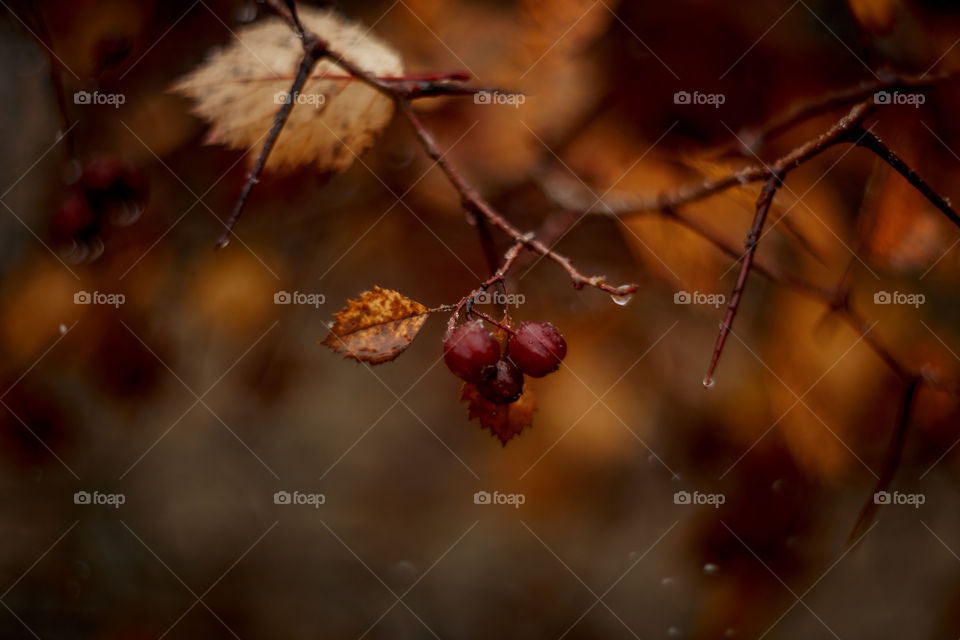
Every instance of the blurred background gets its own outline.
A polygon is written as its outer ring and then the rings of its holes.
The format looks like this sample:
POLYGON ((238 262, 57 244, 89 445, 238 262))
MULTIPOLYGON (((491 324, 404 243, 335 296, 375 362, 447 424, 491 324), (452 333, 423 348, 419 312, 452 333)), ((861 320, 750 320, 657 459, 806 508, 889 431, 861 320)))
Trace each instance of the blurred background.
MULTIPOLYGON (((960 513, 957 509, 960 428, 957 398, 922 387, 892 490, 916 503, 886 506, 852 551, 844 544, 880 473, 905 387, 858 333, 813 301, 753 274, 712 390, 701 385, 724 307, 707 301, 731 294, 734 261, 691 232, 658 216, 580 218, 569 202, 652 194, 758 161, 737 137, 804 100, 892 73, 931 74, 960 66, 960 14, 950 2, 879 0, 765 2, 563 0, 350 2, 331 5, 398 51, 409 74, 467 71, 476 83, 525 91, 520 107, 449 98, 417 103, 422 117, 454 164, 520 229, 579 220, 557 245, 583 272, 641 286, 626 306, 595 290, 576 291, 556 263, 528 259, 514 269, 509 290, 525 295, 516 320, 548 320, 564 331, 570 350, 561 372, 529 383, 539 404, 533 426, 504 446, 465 414, 457 381, 440 362, 445 317, 433 317, 402 358, 374 369, 345 360, 316 343, 346 300, 379 284, 431 306, 454 303, 489 275, 483 253, 456 195, 398 117, 353 167, 335 177, 307 168, 261 179, 229 248, 214 252, 214 242, 241 188, 250 157, 204 141, 209 128, 169 86, 266 12, 253 2, 76 0, 3 4, 0 133, 8 145, 0 158, 0 401, 0 529, 0 636, 7 638, 762 638, 954 638, 960 635, 960 513), (474 504, 476 491, 523 494, 522 506, 474 504), (322 305, 276 305, 279 291, 321 294, 322 305), (275 504, 278 491, 323 496, 323 505, 275 504), (722 105, 676 103, 677 92, 723 95, 722 105), (74 100, 82 91, 122 97, 101 105, 74 100)), ((886 166, 863 150, 840 145, 791 173, 770 217, 790 216, 762 239, 758 259, 821 287, 848 283, 871 334, 907 365, 958 381, 958 231, 886 166), (878 291, 923 295, 922 304, 875 304, 878 291)), ((960 82, 923 89, 923 102, 883 107, 868 123, 945 196, 960 195, 960 82)), ((758 189, 752 184, 684 209, 735 246, 742 246, 758 189)), ((829 127, 843 109, 802 124, 756 152, 768 162, 829 127)))

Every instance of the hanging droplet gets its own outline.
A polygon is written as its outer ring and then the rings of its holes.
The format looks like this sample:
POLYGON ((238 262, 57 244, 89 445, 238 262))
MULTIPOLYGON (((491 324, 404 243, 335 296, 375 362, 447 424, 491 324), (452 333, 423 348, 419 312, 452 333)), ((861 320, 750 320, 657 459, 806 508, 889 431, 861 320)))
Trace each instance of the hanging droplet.
POLYGON ((59 331, 61 335, 65 334, 67 331, 67 327, 65 324, 61 323, 59 325, 59 331))
POLYGON ((258 11, 255 2, 245 2, 235 11, 234 16, 236 21, 242 24, 246 24, 252 22, 256 19, 258 11))
POLYGON ((703 565, 703 571, 705 575, 714 575, 718 572, 719 568, 717 564, 711 563, 707 563, 703 565))
POLYGON ((611 294, 611 298, 616 304, 620 306, 624 306, 628 304, 631 300, 633 296, 632 294, 611 294))
POLYGON ((715 379, 710 376, 711 375, 706 375, 702 381, 703 386, 707 389, 712 389, 715 385, 715 379))

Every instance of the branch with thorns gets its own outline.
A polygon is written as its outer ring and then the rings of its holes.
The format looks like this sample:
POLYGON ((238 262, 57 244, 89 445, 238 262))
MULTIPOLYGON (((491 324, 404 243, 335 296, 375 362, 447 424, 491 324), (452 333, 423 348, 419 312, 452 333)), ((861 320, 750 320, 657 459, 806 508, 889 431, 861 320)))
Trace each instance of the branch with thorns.
MULTIPOLYGON (((296 97, 320 59, 329 59, 351 76, 388 97, 411 126, 424 151, 440 167, 476 225, 484 255, 493 275, 454 305, 446 305, 430 311, 453 311, 447 327, 452 329, 463 311, 501 327, 496 321, 472 308, 475 298, 492 286, 501 285, 525 249, 561 265, 577 289, 590 286, 620 298, 636 292, 637 284, 611 286, 603 276, 586 276, 569 259, 552 248, 553 239, 563 235, 586 213, 622 217, 654 213, 683 225, 741 263, 703 383, 710 388, 751 271, 818 301, 854 328, 864 341, 905 385, 902 407, 878 484, 878 491, 889 485, 899 460, 916 394, 921 385, 960 397, 960 383, 944 380, 928 370, 917 370, 899 361, 892 351, 870 334, 870 324, 851 307, 849 287, 843 282, 833 289, 809 283, 756 259, 756 253, 774 198, 791 172, 837 144, 852 144, 871 151, 898 172, 954 224, 960 227, 960 217, 951 204, 863 124, 876 106, 876 92, 906 88, 924 89, 955 77, 949 73, 882 77, 876 81, 824 95, 812 101, 798 105, 760 128, 742 130, 736 143, 713 150, 717 156, 734 151, 755 156, 765 143, 810 119, 847 106, 850 110, 821 134, 770 163, 751 164, 718 178, 711 178, 650 196, 629 198, 610 204, 601 199, 586 211, 557 223, 549 219, 539 231, 524 233, 505 218, 455 169, 412 108, 412 101, 426 97, 472 95, 490 89, 465 87, 466 74, 396 78, 378 78, 355 65, 300 23, 294 0, 265 0, 268 8, 285 20, 302 41, 303 55, 286 100, 275 116, 274 122, 217 245, 224 247, 294 105, 296 97), (742 251, 684 212, 681 207, 757 181, 763 184, 755 205, 755 214, 742 251), (497 229, 513 242, 498 266, 491 229, 497 229)), ((868 525, 876 511, 864 507, 853 533, 868 525)), ((567 210, 575 209, 567 203, 557 202, 567 210)))

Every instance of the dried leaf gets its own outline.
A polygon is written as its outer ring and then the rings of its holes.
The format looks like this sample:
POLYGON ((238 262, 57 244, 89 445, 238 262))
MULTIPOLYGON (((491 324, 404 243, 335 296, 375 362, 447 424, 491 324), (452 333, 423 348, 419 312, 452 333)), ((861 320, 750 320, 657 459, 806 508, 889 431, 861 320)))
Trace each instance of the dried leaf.
POLYGON ((505 446, 508 441, 527 427, 532 426, 532 416, 537 407, 532 391, 528 387, 516 402, 508 405, 496 405, 485 399, 479 392, 475 386, 469 383, 465 383, 462 388, 460 400, 468 403, 468 419, 478 418, 482 427, 489 429, 501 442, 505 446))
POLYGON ((424 325, 429 313, 427 307, 392 290, 377 287, 371 291, 363 292, 359 298, 349 300, 346 307, 334 315, 335 320, 329 334, 321 343, 341 355, 372 364, 379 364, 393 360, 410 345, 424 325))
MULTIPOLYGON (((270 128, 296 73, 302 54, 301 41, 281 19, 274 17, 240 30, 232 43, 174 85, 173 90, 195 100, 194 113, 213 124, 206 141, 241 149, 259 147, 270 128)), ((333 62, 323 59, 318 63, 303 89, 267 162, 267 169, 286 169, 313 162, 322 170, 334 172, 347 169, 354 158, 372 145, 377 135, 388 123, 393 113, 393 102, 372 88, 354 79, 333 62)), ((301 21, 345 58, 367 71, 379 76, 400 76, 403 71, 400 56, 360 24, 349 22, 333 12, 304 7, 299 10, 301 21)))

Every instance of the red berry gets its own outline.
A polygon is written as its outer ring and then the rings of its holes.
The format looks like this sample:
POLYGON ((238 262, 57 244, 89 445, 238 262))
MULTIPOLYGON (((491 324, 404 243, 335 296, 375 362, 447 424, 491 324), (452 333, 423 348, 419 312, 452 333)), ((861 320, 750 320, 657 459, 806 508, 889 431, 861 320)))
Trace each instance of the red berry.
POLYGON ((95 221, 95 216, 84 195, 78 190, 71 189, 66 195, 59 207, 52 221, 53 232, 58 241, 66 241, 92 227, 95 221))
POLYGON ((482 321, 476 320, 461 325, 449 333, 444 340, 444 361, 451 371, 466 382, 477 384, 495 374, 495 366, 500 357, 500 346, 497 340, 483 325, 482 321))
POLYGON ((111 156, 100 156, 89 161, 83 169, 81 180, 84 186, 92 191, 101 192, 109 190, 112 186, 123 178, 125 174, 125 168, 119 160, 111 156))
POLYGON ((519 326, 509 343, 509 356, 524 374, 537 378, 542 377, 556 370, 566 354, 567 349, 565 340, 557 328, 549 322, 525 322, 519 326))
POLYGON ((518 367, 508 359, 500 359, 496 364, 496 372, 494 376, 477 385, 477 389, 484 398, 497 405, 503 405, 515 402, 522 394, 524 378, 522 373, 518 367))

